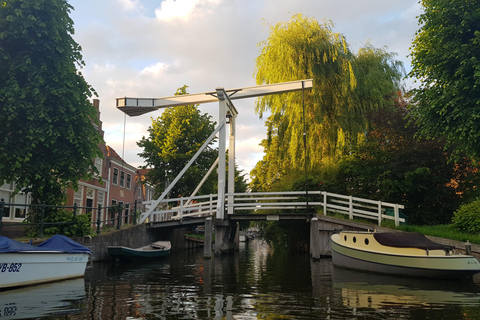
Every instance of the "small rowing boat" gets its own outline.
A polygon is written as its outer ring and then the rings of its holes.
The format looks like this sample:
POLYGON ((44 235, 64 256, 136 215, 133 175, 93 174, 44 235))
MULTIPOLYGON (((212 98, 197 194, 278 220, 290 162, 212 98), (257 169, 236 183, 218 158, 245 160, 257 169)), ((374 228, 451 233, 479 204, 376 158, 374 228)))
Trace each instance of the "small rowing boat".
POLYGON ((110 255, 113 259, 128 260, 132 261, 149 260, 157 259, 169 255, 171 247, 170 241, 158 241, 145 246, 138 248, 132 248, 121 246, 108 246, 107 250, 110 255))
POLYGON ((480 272, 480 262, 473 256, 455 253, 455 247, 441 244, 431 241, 422 234, 397 232, 393 233, 342 231, 331 236, 332 259, 335 266, 366 271, 397 275, 433 278, 468 278, 480 272))

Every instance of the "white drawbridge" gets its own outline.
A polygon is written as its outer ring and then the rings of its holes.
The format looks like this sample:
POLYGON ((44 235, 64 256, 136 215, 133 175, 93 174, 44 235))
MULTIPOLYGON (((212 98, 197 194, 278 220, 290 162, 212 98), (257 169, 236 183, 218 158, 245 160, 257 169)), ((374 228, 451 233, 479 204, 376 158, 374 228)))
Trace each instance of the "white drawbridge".
MULTIPOLYGON (((226 159, 226 126, 229 122, 229 168, 235 168, 235 139, 236 129, 235 124, 238 113, 232 102, 232 100, 262 96, 311 89, 313 84, 313 79, 295 81, 232 89, 218 88, 214 91, 202 93, 179 95, 161 98, 133 98, 125 97, 116 99, 116 107, 130 116, 137 116, 163 108, 214 102, 219 101, 219 122, 218 126, 180 173, 165 190, 160 197, 151 203, 147 211, 141 214, 139 222, 143 223, 153 212, 157 211, 157 207, 165 198, 168 193, 200 154, 218 134, 219 154, 219 159, 226 159)), ((216 204, 216 219, 225 219, 225 195, 226 165, 225 161, 218 161, 218 192, 216 204)), ((228 214, 233 214, 234 210, 234 178, 235 170, 229 170, 227 202, 228 202, 228 214)))

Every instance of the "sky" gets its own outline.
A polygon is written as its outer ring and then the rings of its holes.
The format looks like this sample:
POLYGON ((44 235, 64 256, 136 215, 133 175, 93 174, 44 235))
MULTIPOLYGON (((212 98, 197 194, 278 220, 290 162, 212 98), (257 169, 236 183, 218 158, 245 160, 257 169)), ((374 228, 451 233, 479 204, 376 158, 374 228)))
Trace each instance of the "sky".
MULTIPOLYGON (((321 21, 327 18, 335 24, 334 31, 343 34, 354 53, 368 41, 375 47, 386 47, 386 51, 398 54, 397 59, 403 62, 406 70, 410 70, 409 48, 418 27, 417 16, 423 12, 417 0, 179 0, 67 0, 74 8, 70 15, 74 23, 74 39, 82 48, 83 59, 86 65, 80 70, 86 81, 97 91, 106 142, 128 163, 136 167, 144 165, 144 160, 137 155, 143 150, 135 144, 144 136, 148 136, 148 129, 154 119, 161 115, 161 110, 131 118, 115 108, 115 99, 122 97, 157 98, 171 96, 183 85, 188 85, 187 93, 197 93, 213 91, 220 86, 226 89, 255 86, 254 71, 256 58, 260 50, 258 44, 268 38, 270 28, 280 22, 286 22, 296 13, 321 21)), ((233 101, 239 113, 237 118, 236 153, 238 167, 247 174, 263 156, 263 149, 259 144, 266 136, 266 128, 254 111, 254 98, 233 101)), ((212 116, 212 120, 218 122, 218 103, 202 104, 200 109, 212 116)), ((408 90, 414 83, 407 79, 405 85, 408 90)))

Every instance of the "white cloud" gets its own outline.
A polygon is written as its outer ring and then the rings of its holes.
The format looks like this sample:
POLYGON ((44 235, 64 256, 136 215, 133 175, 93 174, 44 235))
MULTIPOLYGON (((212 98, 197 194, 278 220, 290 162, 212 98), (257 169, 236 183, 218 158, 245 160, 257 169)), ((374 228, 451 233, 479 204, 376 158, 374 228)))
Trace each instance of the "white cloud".
POLYGON ((168 65, 164 63, 160 62, 158 62, 153 65, 146 67, 140 72, 140 74, 157 77, 165 74, 168 68, 168 65))
POLYGON ((137 0, 117 0, 120 5, 121 9, 124 11, 131 11, 139 8, 139 1, 137 0))
POLYGON ((201 12, 197 12, 196 16, 201 16, 206 13, 211 13, 213 7, 222 0, 166 0, 161 3, 160 8, 155 10, 156 19, 170 21, 168 20, 177 19, 188 20, 194 13, 197 8, 201 12))

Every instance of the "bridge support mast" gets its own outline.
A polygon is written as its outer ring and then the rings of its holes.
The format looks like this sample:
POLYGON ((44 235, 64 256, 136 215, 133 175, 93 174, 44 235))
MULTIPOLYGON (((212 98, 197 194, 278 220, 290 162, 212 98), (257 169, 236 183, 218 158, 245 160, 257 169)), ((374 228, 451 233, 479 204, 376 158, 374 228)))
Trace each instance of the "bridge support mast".
MULTIPOLYGON (((225 215, 226 203, 225 190, 228 186, 228 193, 233 195, 234 191, 235 168, 235 121, 237 112, 229 97, 223 88, 216 88, 217 94, 219 101, 219 119, 225 124, 219 132, 219 153, 218 176, 218 191, 217 208, 215 228, 215 241, 214 252, 217 255, 235 248, 234 240, 235 236, 236 228, 231 227, 227 220, 225 215), (226 163, 224 159, 226 159, 226 119, 229 119, 230 128, 229 141, 229 162, 228 179, 226 179, 226 163)), ((227 214, 233 214, 233 207, 229 206, 227 210, 227 214)), ((229 195, 228 200, 228 204, 233 204, 233 196, 229 195)))

